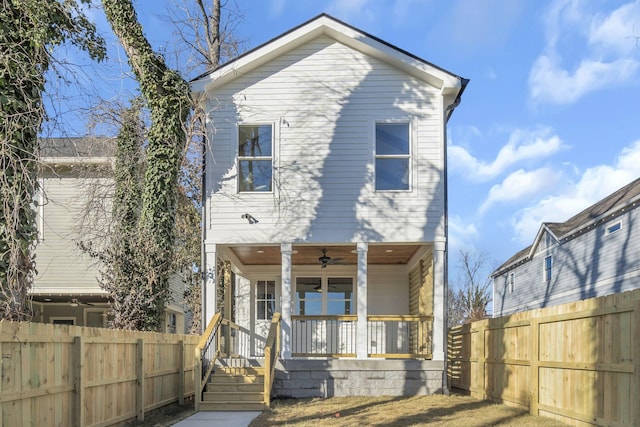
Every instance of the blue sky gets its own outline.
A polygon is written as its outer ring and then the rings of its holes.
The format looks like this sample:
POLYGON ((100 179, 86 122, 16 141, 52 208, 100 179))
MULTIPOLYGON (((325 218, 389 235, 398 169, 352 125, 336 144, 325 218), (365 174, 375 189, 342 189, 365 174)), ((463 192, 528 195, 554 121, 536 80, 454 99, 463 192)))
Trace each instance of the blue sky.
MULTIPOLYGON (((497 264, 531 243, 542 221, 563 221, 640 175, 640 1, 590 0, 348 0, 236 0, 245 17, 237 29, 237 37, 246 40, 246 48, 253 48, 323 12, 327 13, 471 81, 449 123, 448 146, 449 163, 450 263, 454 265, 460 249, 486 251, 497 264)), ((139 0, 136 5, 147 35, 156 48, 169 45, 171 36, 161 2, 139 0)), ((103 77, 98 81, 88 72, 84 83, 102 91, 108 85, 110 97, 119 98, 132 86, 114 77, 112 63, 100 66, 103 77)), ((126 57, 111 42, 111 61, 126 57)), ((99 12, 93 10, 94 17, 104 23, 99 12)), ((123 75, 128 69, 123 65, 117 68, 123 75)))

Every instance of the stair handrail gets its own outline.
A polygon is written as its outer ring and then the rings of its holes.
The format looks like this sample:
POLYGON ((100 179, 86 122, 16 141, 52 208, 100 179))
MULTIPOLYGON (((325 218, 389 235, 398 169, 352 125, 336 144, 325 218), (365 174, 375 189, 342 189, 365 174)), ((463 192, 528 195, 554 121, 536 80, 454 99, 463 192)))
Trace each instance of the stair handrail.
POLYGON ((275 370, 277 359, 279 358, 281 349, 281 314, 278 312, 273 315, 270 326, 269 332, 265 343, 264 352, 264 391, 263 396, 265 405, 270 407, 271 391, 275 375, 275 370))
POLYGON ((202 394, 215 365, 215 362, 219 354, 219 349, 218 342, 221 340, 215 338, 219 335, 220 326, 222 322, 222 316, 221 312, 217 312, 210 321, 195 349, 195 355, 197 367, 195 374, 195 410, 199 411, 199 404, 202 400, 202 394))

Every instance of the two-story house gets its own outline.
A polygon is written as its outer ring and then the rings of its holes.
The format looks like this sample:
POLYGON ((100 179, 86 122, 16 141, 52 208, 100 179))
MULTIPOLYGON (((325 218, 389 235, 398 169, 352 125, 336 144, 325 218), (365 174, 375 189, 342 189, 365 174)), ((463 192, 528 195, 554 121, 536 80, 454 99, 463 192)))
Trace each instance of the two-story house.
POLYGON ((210 148, 207 152, 204 215, 204 249, 205 253, 204 314, 206 324, 219 309, 237 325, 237 336, 242 336, 238 351, 247 359, 259 362, 272 313, 282 313, 282 351, 274 385, 276 395, 301 397, 367 394, 404 395, 443 392, 446 346, 445 285, 447 234, 446 123, 457 106, 468 81, 382 40, 323 14, 236 58, 191 83, 206 114, 210 148))
POLYGON ((546 222, 542 224, 532 244, 515 254, 492 273, 494 316, 501 316, 523 311, 622 292, 640 287, 640 234, 636 223, 640 218, 640 178, 632 182, 562 223, 546 222))
MULTIPOLYGON (((33 321, 84 326, 106 327, 108 322, 109 300, 106 293, 99 285, 100 262, 79 249, 78 243, 92 239, 106 241, 109 237, 107 225, 109 221, 113 182, 114 140, 109 138, 45 138, 40 141, 40 157, 39 190, 37 197, 38 240, 35 251, 36 273, 31 293, 34 314, 33 321)), ((168 306, 165 332, 184 332, 184 284, 178 275, 173 275, 171 283, 173 297, 168 306)))

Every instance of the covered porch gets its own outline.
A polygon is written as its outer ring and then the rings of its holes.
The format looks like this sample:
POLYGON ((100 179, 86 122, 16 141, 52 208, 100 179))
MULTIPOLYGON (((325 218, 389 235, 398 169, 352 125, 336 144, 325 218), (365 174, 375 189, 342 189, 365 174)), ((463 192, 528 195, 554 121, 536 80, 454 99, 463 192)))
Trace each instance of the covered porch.
POLYGON ((284 243, 280 245, 216 245, 214 251, 207 247, 207 261, 216 267, 208 269, 204 298, 205 305, 204 316, 207 321, 219 310, 223 318, 237 325, 234 334, 238 351, 246 356, 260 357, 270 322, 274 312, 282 313, 282 358, 328 357, 366 359, 371 358, 413 358, 444 360, 444 244, 435 243, 420 244, 370 244, 366 243, 313 245, 284 243))

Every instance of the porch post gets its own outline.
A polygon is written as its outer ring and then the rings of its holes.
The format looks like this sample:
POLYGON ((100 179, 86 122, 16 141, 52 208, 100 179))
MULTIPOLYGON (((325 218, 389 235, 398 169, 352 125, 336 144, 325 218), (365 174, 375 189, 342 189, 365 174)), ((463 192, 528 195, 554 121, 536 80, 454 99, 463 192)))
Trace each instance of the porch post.
POLYGON ((368 314, 367 303, 367 262, 368 242, 361 242, 357 244, 357 262, 358 266, 357 277, 357 319, 356 334, 356 355, 357 359, 368 359, 368 323, 367 318, 368 314))
POLYGON ((291 278, 292 274, 291 267, 292 243, 281 243, 281 354, 283 359, 291 359, 291 285, 291 278))
POLYGON ((213 317, 216 311, 216 307, 217 267, 217 245, 210 243, 204 243, 205 253, 203 271, 203 283, 201 295, 202 312, 201 314, 202 318, 201 327, 203 333, 209 322, 213 317))
POLYGON ((433 329, 432 356, 432 360, 444 360, 446 348, 446 329, 445 290, 446 284, 444 279, 445 247, 445 242, 437 241, 434 242, 433 265, 433 290, 434 294, 433 305, 434 312, 433 329))

